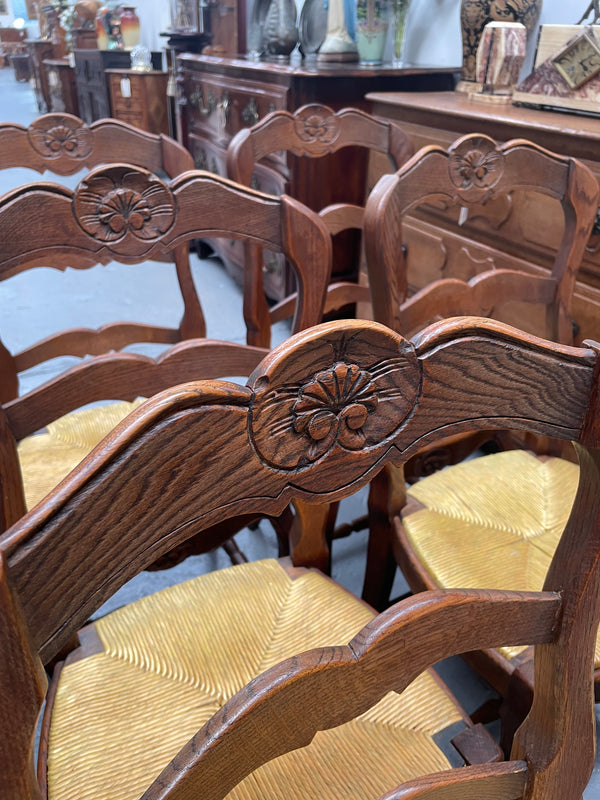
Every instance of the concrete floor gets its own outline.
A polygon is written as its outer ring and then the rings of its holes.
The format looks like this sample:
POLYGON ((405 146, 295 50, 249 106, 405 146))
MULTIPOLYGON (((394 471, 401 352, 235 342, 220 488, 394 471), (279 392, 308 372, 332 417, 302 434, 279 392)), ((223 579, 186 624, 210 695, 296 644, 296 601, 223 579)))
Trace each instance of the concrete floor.
MULTIPOLYGON (((97 326, 110 319, 149 319, 171 325, 179 318, 182 308, 171 265, 146 263, 138 266, 109 265, 85 271, 42 269, 0 283, 0 335, 10 350, 20 349, 55 330, 78 325, 97 326)), ((240 291, 216 259, 200 260, 193 255, 193 271, 207 319, 209 337, 241 341, 245 340, 240 291)), ((171 584, 229 564, 227 556, 220 550, 213 553, 191 558, 171 570, 141 574, 121 589, 99 613, 107 611, 171 584)), ((28 125, 38 114, 32 89, 28 84, 16 83, 11 69, 0 69, 0 120, 28 125)), ((360 533, 334 543, 333 560, 333 577, 353 592, 360 593, 367 535, 360 533)), ((469 713, 494 694, 492 690, 457 658, 439 665, 439 671, 469 713)), ((264 522, 256 532, 244 531, 236 537, 239 545, 250 559, 276 555, 276 538, 269 525, 264 522)), ((29 371, 22 381, 22 391, 27 391, 70 365, 74 360, 65 358, 29 371)), ((25 182, 41 179, 39 175, 23 169, 0 170, 0 195, 25 182)), ((343 520, 352 519, 365 509, 365 491, 345 503, 340 514, 343 520)), ((600 764, 598 760, 584 800, 600 800, 600 764)), ((274 330, 274 342, 281 341, 289 332, 284 324, 274 330)), ((392 595, 399 596, 407 588, 399 574, 392 595)), ((74 188, 80 179, 80 174, 68 179, 56 179, 74 188)), ((158 346, 145 346, 142 351, 150 355, 158 355, 158 346)), ((597 722, 600 718, 600 709, 597 705, 597 722)))

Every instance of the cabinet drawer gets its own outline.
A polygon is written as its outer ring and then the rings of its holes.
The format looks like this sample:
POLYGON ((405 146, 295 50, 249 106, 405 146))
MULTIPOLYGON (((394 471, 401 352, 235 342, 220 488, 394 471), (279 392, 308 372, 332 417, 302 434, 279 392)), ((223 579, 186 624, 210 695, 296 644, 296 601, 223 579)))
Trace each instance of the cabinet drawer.
POLYGON ((186 108, 189 130, 200 133, 226 144, 235 133, 242 128, 252 126, 261 118, 271 111, 286 109, 287 90, 283 87, 241 80, 234 82, 218 76, 199 74, 189 70, 183 70, 183 95, 187 98, 186 108))

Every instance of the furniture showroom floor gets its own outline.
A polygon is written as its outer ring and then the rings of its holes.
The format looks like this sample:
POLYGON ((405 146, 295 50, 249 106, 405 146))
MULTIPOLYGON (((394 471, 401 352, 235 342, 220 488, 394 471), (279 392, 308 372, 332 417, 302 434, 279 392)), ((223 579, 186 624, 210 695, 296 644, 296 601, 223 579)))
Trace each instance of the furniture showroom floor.
MULTIPOLYGON (((56 329, 82 325, 93 327, 100 325, 109 318, 143 319, 148 318, 168 324, 179 319, 181 306, 172 265, 152 262, 134 266, 110 265, 85 271, 38 269, 0 284, 0 304, 2 311, 0 335, 10 350, 19 349, 56 329), (114 296, 118 297, 123 310, 122 316, 114 306, 114 296), (103 314, 110 304, 110 314, 103 314)), ((216 259, 201 260, 192 255, 194 275, 207 319, 208 336, 244 341, 241 292, 216 259)), ((220 549, 214 553, 190 558, 170 570, 142 573, 122 588, 100 612, 106 611, 174 583, 230 564, 228 556, 220 549)), ((27 125, 38 116, 33 90, 28 83, 16 83, 12 69, 0 69, 0 121, 9 121, 27 125)), ((364 532, 333 543, 333 577, 353 592, 360 593, 366 541, 364 532)), ((457 658, 439 665, 439 670, 468 712, 472 711, 495 693, 457 658)), ((270 526, 264 522, 256 532, 243 531, 235 539, 249 560, 276 555, 276 537, 270 526)), ((54 179, 22 169, 0 170, 0 192, 4 193, 25 182, 54 179)), ((56 360, 44 369, 30 370, 20 390, 27 391, 73 363, 70 358, 56 360)), ((342 508, 341 515, 348 520, 358 515, 364 507, 365 491, 342 508)), ((600 758, 584 796, 588 800, 600 797, 600 758)), ((274 332, 274 344, 282 340, 289 333, 285 325, 279 325, 274 332)), ((393 589, 393 597, 402 594, 406 587, 399 575, 393 589)), ((160 349, 150 346, 142 351, 150 355, 157 355, 160 349)), ((74 188, 81 177, 82 172, 67 181, 74 188)), ((600 726, 600 706, 597 706, 597 719, 600 726)))

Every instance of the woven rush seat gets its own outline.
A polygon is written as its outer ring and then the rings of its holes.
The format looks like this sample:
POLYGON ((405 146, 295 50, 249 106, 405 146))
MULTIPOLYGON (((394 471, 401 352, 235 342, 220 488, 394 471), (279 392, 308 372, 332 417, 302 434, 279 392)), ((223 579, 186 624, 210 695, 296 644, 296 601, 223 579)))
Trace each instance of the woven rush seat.
POLYGON ((121 402, 75 411, 49 423, 45 431, 25 438, 18 445, 18 454, 24 488, 26 506, 29 510, 50 493, 61 480, 69 474, 99 442, 142 401, 121 402))
MULTIPOLYGON (((552 558, 571 510, 579 476, 579 466, 560 458, 541 459, 524 450, 513 450, 468 460, 416 482, 407 492, 410 501, 402 520, 404 540, 412 552, 411 557, 418 559, 432 586, 452 588, 494 588, 510 590, 541 590, 552 558)), ((515 658, 525 647, 502 647, 497 651, 507 659, 515 658)), ((596 642, 595 667, 600 667, 600 641, 596 642)))
MULTIPOLYGON (((277 560, 265 560, 214 572, 164 590, 118 610, 94 622, 89 652, 74 651, 60 671, 49 731, 48 788, 49 800, 135 800, 184 744, 223 703, 257 674, 290 655, 318 646, 346 644, 374 613, 355 597, 316 571, 304 571, 293 579, 277 560)), ((464 728, 463 713, 432 672, 425 672, 401 696, 390 692, 378 705, 349 724, 317 734, 310 746, 281 757, 255 771, 229 794, 230 798, 309 797, 374 798, 411 777, 448 768, 449 762, 437 743, 464 728)))

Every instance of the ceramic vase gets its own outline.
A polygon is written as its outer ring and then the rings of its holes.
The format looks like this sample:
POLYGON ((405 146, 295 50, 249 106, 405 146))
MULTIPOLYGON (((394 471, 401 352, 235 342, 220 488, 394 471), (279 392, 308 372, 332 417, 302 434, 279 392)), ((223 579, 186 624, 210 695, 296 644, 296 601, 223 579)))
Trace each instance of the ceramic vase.
POLYGON ((387 0, 357 0, 356 7, 356 40, 360 63, 367 65, 377 65, 382 63, 389 25, 389 16, 390 8, 387 0))
POLYGON ((130 49, 139 44, 140 40, 140 21, 133 6, 124 6, 120 16, 120 26, 124 49, 130 49))
POLYGON ((476 60, 478 47, 485 25, 491 22, 520 22, 525 26, 529 36, 537 26, 542 6, 542 0, 462 0, 460 14, 463 50, 462 79, 458 89, 464 91, 476 91, 479 87, 476 82, 476 60))
POLYGON ((298 34, 296 25, 297 11, 294 0, 271 0, 265 19, 264 28, 264 46, 268 59, 287 61, 298 40, 298 34))

